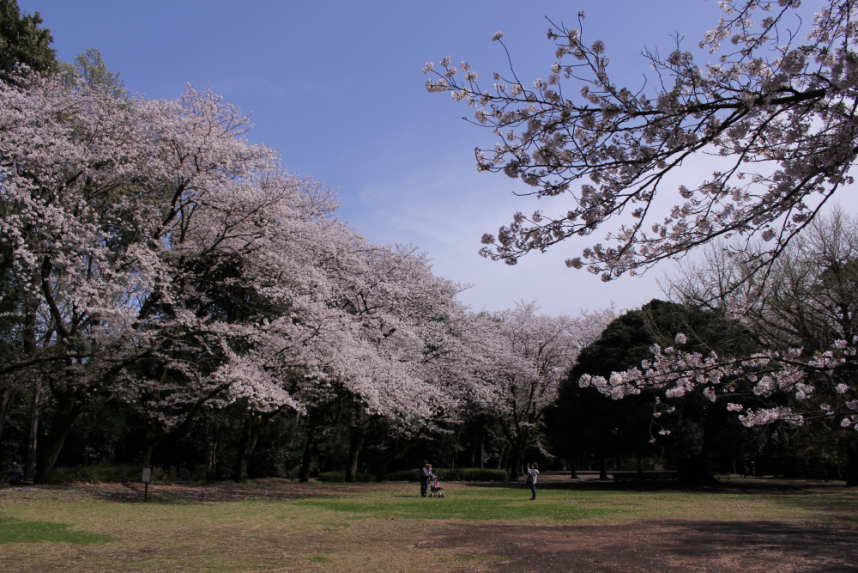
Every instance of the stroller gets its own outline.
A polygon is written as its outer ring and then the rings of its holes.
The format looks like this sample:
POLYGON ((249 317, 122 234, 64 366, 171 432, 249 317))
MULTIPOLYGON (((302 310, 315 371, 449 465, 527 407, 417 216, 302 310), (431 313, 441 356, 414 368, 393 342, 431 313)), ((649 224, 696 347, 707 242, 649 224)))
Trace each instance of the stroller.
POLYGON ((430 483, 430 496, 443 498, 445 497, 444 488, 442 484, 438 481, 437 477, 433 477, 430 483))

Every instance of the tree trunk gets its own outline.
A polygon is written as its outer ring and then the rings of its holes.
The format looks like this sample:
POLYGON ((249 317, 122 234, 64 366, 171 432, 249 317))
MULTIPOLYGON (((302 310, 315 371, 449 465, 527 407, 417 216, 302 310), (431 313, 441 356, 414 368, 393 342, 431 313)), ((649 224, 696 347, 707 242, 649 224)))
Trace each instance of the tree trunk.
POLYGON ((249 461, 267 420, 264 414, 260 414, 253 412, 250 416, 247 422, 235 466, 234 471, 234 477, 235 481, 243 481, 248 479, 248 469, 249 461))
POLYGON ((352 430, 349 448, 348 460, 346 465, 345 482, 354 482, 357 473, 359 457, 364 441, 366 429, 365 414, 362 407, 358 406, 356 423, 352 430))
POLYGON ((852 444, 847 446, 847 474, 846 485, 849 487, 854 487, 858 486, 858 444, 852 444))
POLYGON ((307 441, 304 450, 299 476, 299 482, 304 483, 308 482, 310 473, 316 457, 316 451, 317 433, 318 425, 313 423, 307 435, 307 441))
POLYGON ((480 468, 484 470, 484 465, 485 455, 484 451, 485 433, 485 429, 483 426, 480 433, 480 468))
POLYGON ((509 445, 505 442, 504 441, 503 446, 498 460, 497 469, 501 470, 504 466, 504 462, 506 458, 507 452, 507 445, 509 445))
POLYGON ((642 459, 639 455, 636 459, 637 461, 637 472, 640 477, 643 473, 642 464, 642 459))
POLYGON ((607 480, 607 465, 606 456, 600 454, 599 458, 600 466, 600 475, 599 480, 607 480))
POLYGON ((577 473, 576 470, 575 460, 576 459, 572 458, 569 463, 570 463, 570 479, 578 479, 577 473))
POLYGON ((58 409, 51 422, 51 428, 46 438, 45 443, 39 456, 39 483, 46 483, 50 481, 56 462, 72 426, 84 409, 85 403, 78 400, 76 396, 69 392, 58 396, 58 409))
POLYGON ((0 438, 2 438, 2 434, 9 409, 17 394, 16 390, 12 388, 5 388, 0 394, 0 438))
POLYGON ((27 452, 25 461, 23 483, 34 483, 36 474, 37 439, 39 415, 39 409, 41 398, 41 385, 39 381, 35 381, 32 400, 27 452))
POLYGON ((145 448, 143 452, 142 461, 142 468, 152 468, 151 464, 153 455, 154 448, 156 444, 154 442, 148 444, 145 448))

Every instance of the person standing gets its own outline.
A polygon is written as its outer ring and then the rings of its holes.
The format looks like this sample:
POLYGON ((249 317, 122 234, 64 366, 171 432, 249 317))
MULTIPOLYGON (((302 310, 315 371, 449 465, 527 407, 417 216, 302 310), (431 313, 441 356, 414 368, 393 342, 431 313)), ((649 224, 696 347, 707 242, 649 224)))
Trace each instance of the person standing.
POLYGON ((429 468, 430 468, 428 461, 424 460, 422 467, 418 471, 418 480, 420 481, 421 493, 421 497, 427 497, 430 476, 431 472, 429 468))
POLYGON ((537 479, 539 472, 537 463, 531 463, 530 467, 527 471, 528 475, 527 479, 527 483, 530 487, 532 492, 531 500, 536 500, 537 496, 536 491, 536 487, 537 479))
POLYGON ((21 465, 16 461, 12 463, 7 471, 10 480, 10 484, 15 485, 21 482, 23 475, 23 471, 21 465))

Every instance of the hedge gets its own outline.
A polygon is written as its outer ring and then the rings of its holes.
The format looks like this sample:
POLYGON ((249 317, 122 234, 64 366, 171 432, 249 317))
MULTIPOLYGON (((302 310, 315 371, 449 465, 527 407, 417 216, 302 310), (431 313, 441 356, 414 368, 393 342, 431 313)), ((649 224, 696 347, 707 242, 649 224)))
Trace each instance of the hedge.
MULTIPOLYGON (((61 467, 55 469, 51 478, 51 483, 69 483, 73 482, 106 483, 140 482, 142 478, 142 468, 137 464, 94 464, 96 465, 61 467)), ((205 481, 205 467, 199 464, 194 470, 173 467, 165 468, 155 467, 151 468, 151 482, 158 482, 181 481, 186 482, 205 481)))
MULTIPOLYGON (((508 475, 505 470, 474 468, 457 468, 453 469, 439 468, 433 468, 433 473, 435 473, 440 481, 489 482, 504 482, 508 481, 508 475)), ((386 477, 390 481, 417 481, 417 468, 409 470, 403 470, 391 473, 386 477)))
MULTIPOLYGON (((324 472, 320 473, 317 479, 322 482, 345 482, 345 471, 331 471, 329 472, 324 472)), ((367 473, 358 472, 355 476, 355 482, 371 482, 376 480, 374 475, 367 473)))

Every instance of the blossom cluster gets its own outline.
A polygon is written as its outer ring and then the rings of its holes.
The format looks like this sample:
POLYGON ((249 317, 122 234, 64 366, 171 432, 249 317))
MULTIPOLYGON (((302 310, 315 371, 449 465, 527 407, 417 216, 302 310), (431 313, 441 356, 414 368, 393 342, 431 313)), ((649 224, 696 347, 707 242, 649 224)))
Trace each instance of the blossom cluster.
MULTIPOLYGON (((512 223, 483 236, 483 256, 513 264, 528 251, 543 251, 570 237, 589 235, 624 211, 636 218, 608 235, 611 246, 597 242, 566 262, 570 268, 587 268, 607 280, 644 271, 659 261, 718 238, 761 236, 770 246, 759 265, 779 255, 785 245, 838 189, 854 181, 848 170, 856 158, 858 126, 851 107, 858 94, 858 62, 854 50, 856 4, 850 0, 826 0, 802 43, 788 16, 801 6, 799 0, 747 0, 719 2, 723 15, 700 42, 717 60, 700 66, 680 43, 664 57, 653 51, 644 51, 647 62, 657 75, 654 92, 620 87, 611 79, 604 41, 583 42, 582 13, 577 28, 551 24, 547 37, 557 47, 549 75, 528 85, 510 70, 509 78, 495 72, 491 88, 482 87, 473 75, 460 82, 449 57, 423 71, 437 76, 426 83, 429 92, 450 92, 454 99, 475 107, 474 123, 489 128, 497 138, 494 148, 476 149, 477 169, 501 172, 528 183, 538 197, 568 197, 572 205, 559 217, 538 211, 529 216, 516 215, 512 223), (664 188, 665 175, 680 168, 689 156, 704 153, 721 156, 723 166, 700 182, 677 189, 681 200, 663 220, 654 219, 650 205, 664 188), (732 51, 721 49, 728 41, 732 51)), ((505 45, 500 31, 491 39, 505 45)))
MULTIPOLYGON (((667 398, 676 398, 698 389, 713 402, 722 401, 728 411, 740 413, 739 418, 748 427, 780 421, 799 427, 809 420, 833 421, 839 427, 854 427, 858 421, 858 388, 852 383, 858 347, 841 340, 835 343, 835 348, 809 358, 802 358, 802 349, 790 349, 783 352, 769 351, 742 358, 721 358, 714 352, 705 357, 698 352, 686 352, 674 347, 662 349, 657 343, 650 348, 653 358, 642 362, 641 367, 613 373, 609 379, 585 374, 579 380, 580 387, 592 387, 616 400, 650 390, 660 393, 667 398), (752 397, 767 398, 781 395, 789 405, 753 408, 742 405, 742 400, 752 397)), ((688 339, 683 333, 676 336, 677 344, 684 344, 688 339)))

